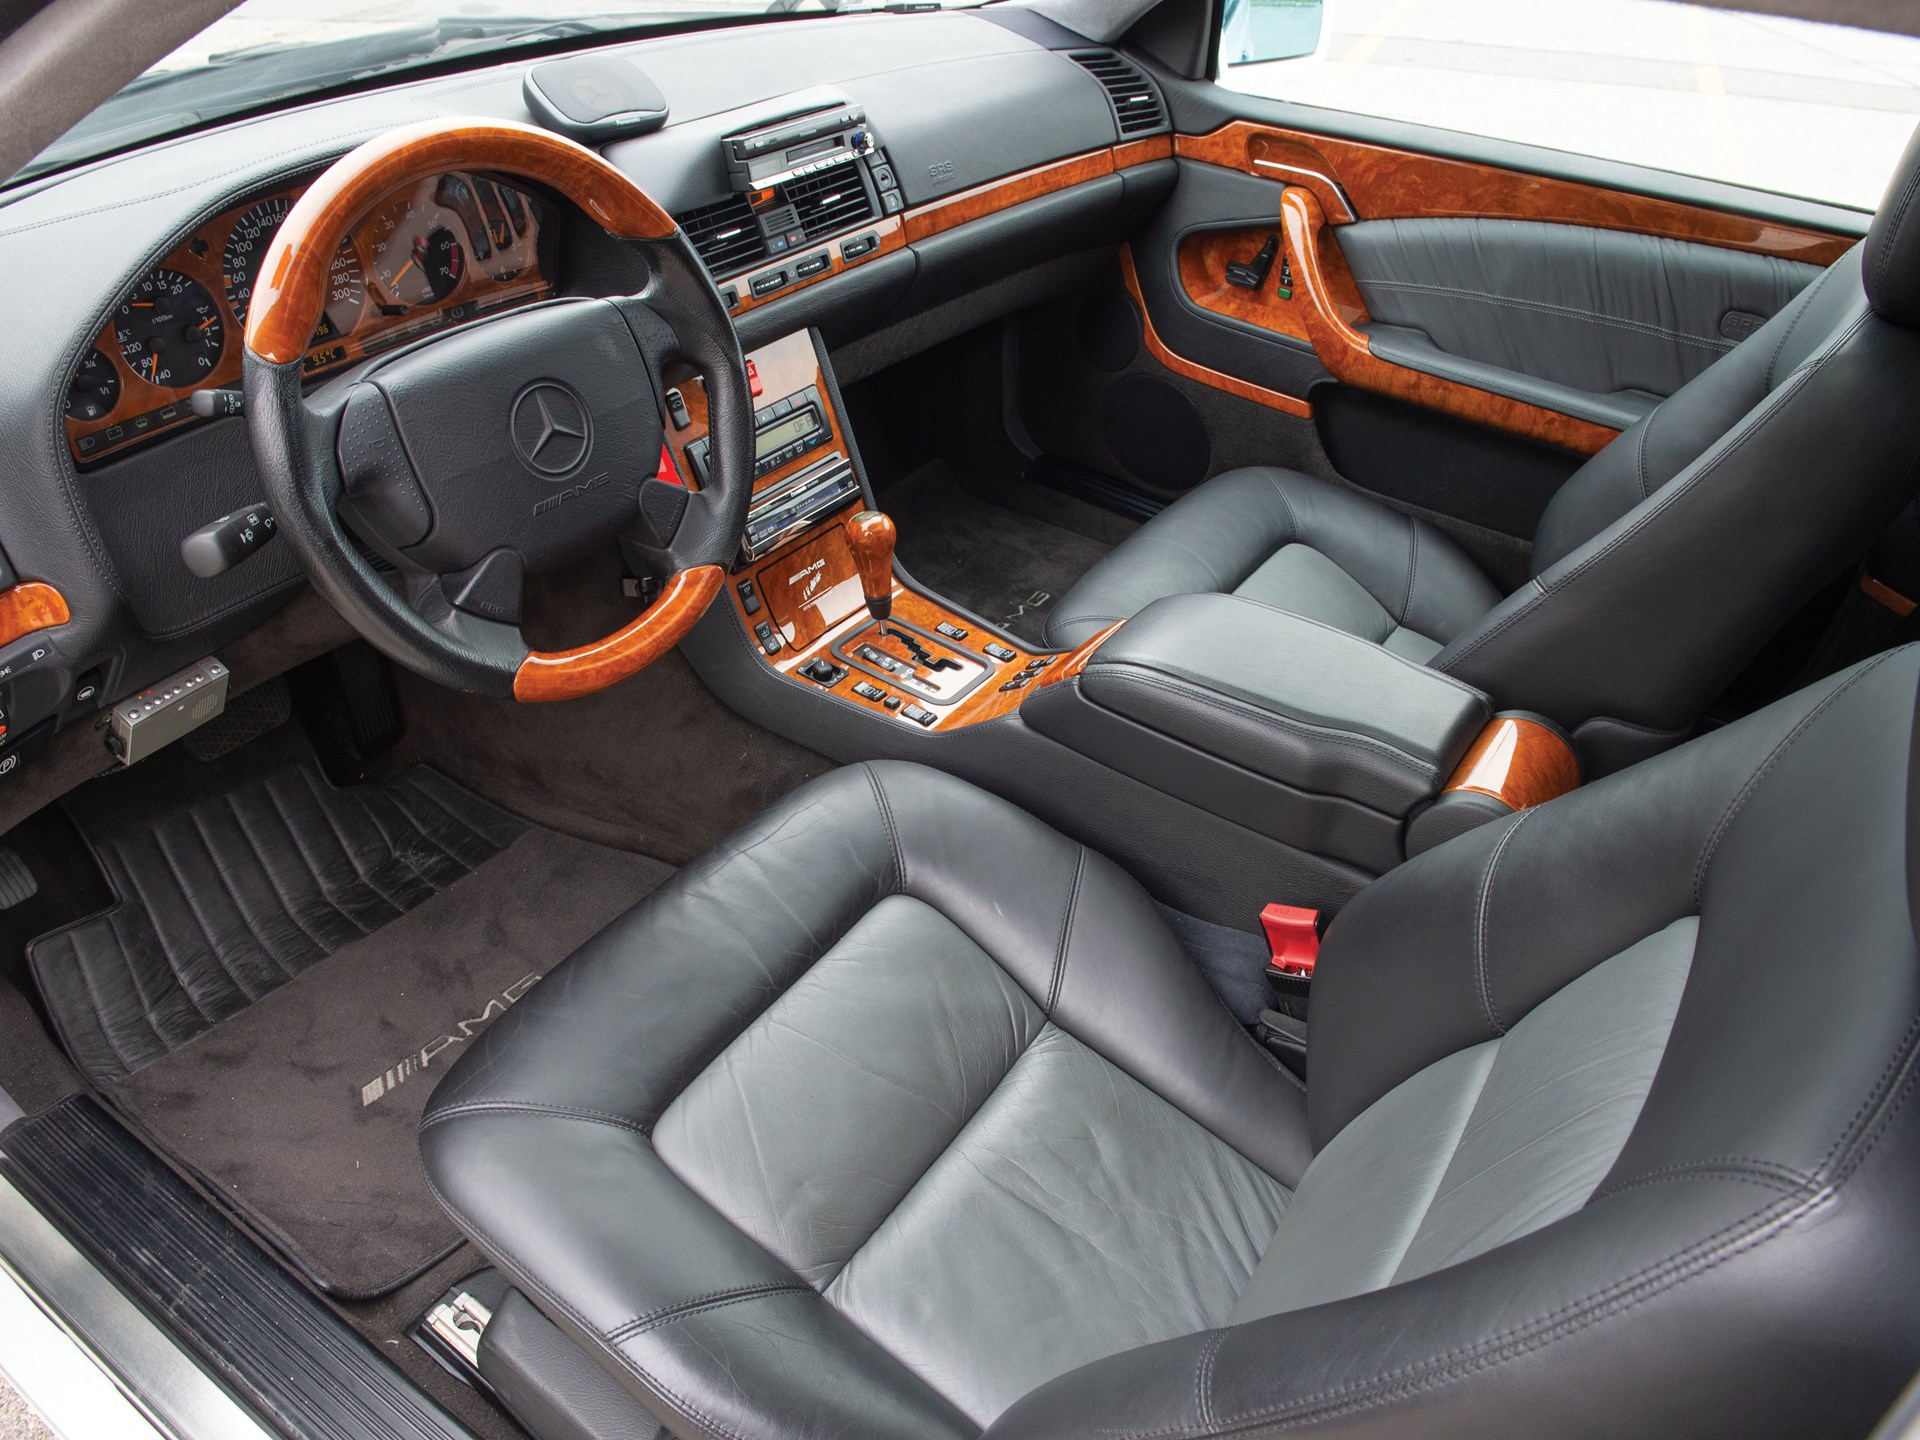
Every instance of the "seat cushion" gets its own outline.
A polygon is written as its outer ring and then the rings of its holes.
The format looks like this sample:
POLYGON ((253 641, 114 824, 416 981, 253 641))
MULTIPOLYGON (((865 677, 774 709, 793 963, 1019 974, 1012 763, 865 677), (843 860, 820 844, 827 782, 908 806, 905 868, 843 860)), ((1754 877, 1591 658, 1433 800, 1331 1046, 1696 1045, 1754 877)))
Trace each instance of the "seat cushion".
POLYGON ((1058 647, 1072 647, 1167 595, 1214 592, 1243 595, 1342 629, 1424 663, 1498 604, 1501 594, 1454 543, 1431 526, 1350 490, 1289 469, 1255 467, 1223 473, 1171 505, 1093 567, 1057 604, 1048 621, 1047 638, 1058 647))
POLYGON ((1091 1360, 1223 1323, 1258 1263, 1308 1162, 1304 1097, 1298 1084, 1237 1026, 1139 887, 1107 861, 967 784, 918 767, 879 763, 822 777, 696 863, 552 973, 486 1034, 437 1089, 421 1135, 427 1172, 450 1210, 515 1282, 676 1430, 716 1435, 973 1434, 1031 1388, 1091 1360))

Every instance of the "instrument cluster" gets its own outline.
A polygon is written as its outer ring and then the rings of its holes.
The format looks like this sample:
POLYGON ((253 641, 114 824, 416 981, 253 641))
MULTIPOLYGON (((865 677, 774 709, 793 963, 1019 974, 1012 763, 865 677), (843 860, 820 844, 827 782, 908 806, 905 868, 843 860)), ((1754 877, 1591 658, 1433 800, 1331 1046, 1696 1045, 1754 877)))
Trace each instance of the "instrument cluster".
MULTIPOLYGON (((303 363, 309 376, 324 373, 440 329, 550 296, 555 291, 556 211, 546 199, 486 175, 456 171, 405 186, 381 200, 344 237, 331 264, 326 307, 303 363)), ((63 410, 73 459, 84 465, 196 422, 193 392, 237 384, 248 306, 270 242, 305 187, 295 184, 224 210, 185 238, 123 297, 69 382, 63 410)))

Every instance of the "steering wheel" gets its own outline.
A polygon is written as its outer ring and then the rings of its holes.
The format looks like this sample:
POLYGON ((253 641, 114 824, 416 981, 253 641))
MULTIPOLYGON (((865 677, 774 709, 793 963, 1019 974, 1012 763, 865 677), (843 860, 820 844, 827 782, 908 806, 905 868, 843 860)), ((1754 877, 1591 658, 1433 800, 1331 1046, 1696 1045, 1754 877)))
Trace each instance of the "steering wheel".
POLYGON ((441 120, 396 130, 342 156, 293 206, 267 250, 245 328, 244 381, 250 435, 276 517, 317 588, 376 648, 425 677, 461 690, 533 701, 583 696, 628 678, 680 642, 718 592, 744 524, 753 482, 751 402, 740 347, 724 305, 691 244, 669 216, 616 167, 581 145, 531 126, 487 120, 441 120), (302 363, 323 316, 331 259, 353 225, 395 188, 455 169, 524 177, 563 195, 611 235, 637 248, 648 278, 634 296, 553 300, 444 333, 306 396, 302 363), (533 652, 518 628, 523 577, 562 566, 618 539, 668 576, 658 598, 637 620, 591 644, 563 652, 533 652), (708 478, 696 492, 659 467, 665 365, 670 359, 690 363, 706 380, 711 441, 708 478), (396 572, 384 578, 354 538, 396 572))

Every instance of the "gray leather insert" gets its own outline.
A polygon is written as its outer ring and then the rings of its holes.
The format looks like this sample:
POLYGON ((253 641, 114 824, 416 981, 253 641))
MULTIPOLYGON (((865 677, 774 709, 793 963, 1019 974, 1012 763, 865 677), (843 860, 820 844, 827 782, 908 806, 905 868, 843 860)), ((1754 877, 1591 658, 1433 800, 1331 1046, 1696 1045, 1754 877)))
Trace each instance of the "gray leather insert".
POLYGON ((1517 221, 1450 218, 1372 221, 1341 228, 1339 242, 1375 323, 1370 346, 1382 357, 1575 413, 1582 394, 1587 418, 1622 427, 1646 412, 1648 397, 1667 397, 1732 349, 1740 337, 1781 309, 1820 273, 1810 265, 1703 245, 1611 230, 1517 221))
POLYGON ((1411 1076, 1355 1118, 1318 1153, 1231 1318, 1235 1323, 1353 1296, 1467 1260, 1576 1212, 1612 1168, 1636 1122, 1659 1065, 1691 965, 1700 922, 1687 916, 1594 967, 1535 1007, 1504 1035, 1454 1053, 1411 1076))
POLYGON ((652 1137, 659 1156, 695 1193, 818 1288, 832 1279, 990 1095, 1045 1023, 1039 1009, 985 952, 936 909, 908 896, 884 898, 707 1068, 662 1114, 652 1137), (823 1113, 860 1118, 855 1124, 820 1125, 823 1113))
POLYGON ((1091 1360, 1223 1323, 1287 1204, 1286 1189, 1158 1096, 1057 1027, 1048 1025, 1015 1065, 998 1090, 825 1292, 830 1302, 974 1421, 984 1426, 1027 1390, 1091 1360))

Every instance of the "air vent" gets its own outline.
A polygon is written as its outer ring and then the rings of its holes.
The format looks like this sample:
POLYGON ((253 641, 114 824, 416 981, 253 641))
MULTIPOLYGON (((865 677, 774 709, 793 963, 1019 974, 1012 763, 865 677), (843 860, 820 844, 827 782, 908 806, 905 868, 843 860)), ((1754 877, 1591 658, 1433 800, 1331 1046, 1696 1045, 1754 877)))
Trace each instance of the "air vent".
POLYGON ((1107 91, 1119 133, 1126 136, 1164 129, 1168 123, 1163 103, 1152 82, 1137 66, 1110 50, 1070 52, 1070 57, 1093 75, 1107 91))
POLYGON ((792 180, 782 187, 784 198, 794 206, 800 223, 810 240, 816 240, 871 219, 874 211, 856 161, 850 160, 817 173, 792 180))
POLYGON ((710 272, 716 276, 751 265, 765 258, 765 243, 746 196, 737 196, 690 211, 676 217, 710 272))

